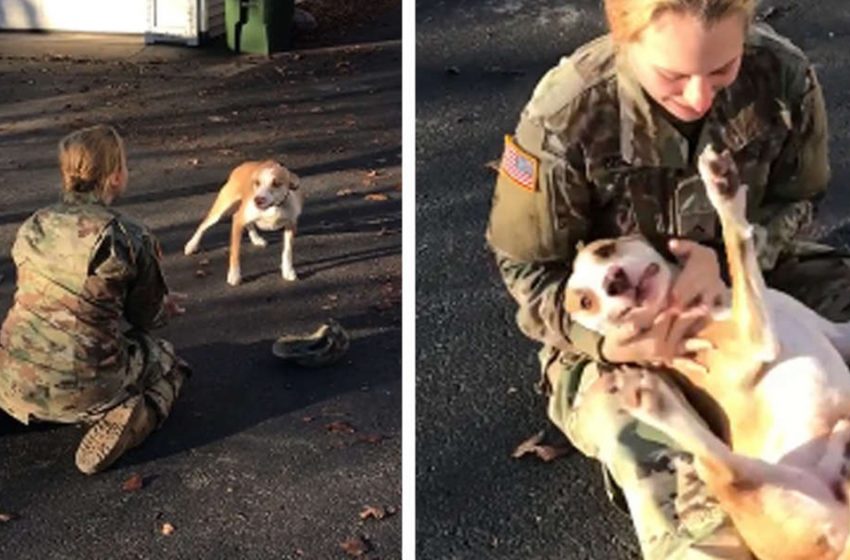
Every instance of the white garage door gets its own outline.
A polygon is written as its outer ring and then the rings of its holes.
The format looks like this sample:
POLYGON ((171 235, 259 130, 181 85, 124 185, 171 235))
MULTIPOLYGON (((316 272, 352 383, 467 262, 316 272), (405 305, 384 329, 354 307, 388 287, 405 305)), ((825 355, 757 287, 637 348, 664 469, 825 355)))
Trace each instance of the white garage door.
POLYGON ((32 29, 124 33, 144 33, 147 26, 147 0, 0 0, 0 29, 32 29))

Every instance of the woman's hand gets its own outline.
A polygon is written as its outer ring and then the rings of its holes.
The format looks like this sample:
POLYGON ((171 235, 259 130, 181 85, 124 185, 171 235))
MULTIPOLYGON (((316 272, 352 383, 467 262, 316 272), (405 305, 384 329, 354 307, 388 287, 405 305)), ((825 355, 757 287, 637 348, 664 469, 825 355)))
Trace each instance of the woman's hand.
POLYGON ((601 347, 602 359, 614 363, 635 363, 653 366, 664 366, 683 371, 696 371, 704 374, 705 368, 694 360, 693 353, 706 348, 704 341, 692 337, 710 322, 708 306, 698 305, 683 311, 673 308, 664 309, 647 328, 640 328, 631 323, 606 334, 601 347))
POLYGON ((188 298, 187 294, 178 292, 171 292, 163 296, 162 306, 165 314, 168 318, 172 318, 184 314, 186 310, 181 304, 187 300, 188 298))
POLYGON ((728 290, 720 275, 720 269, 716 252, 712 249, 689 240, 677 239, 669 243, 670 251, 677 257, 682 268, 671 289, 668 305, 647 327, 640 326, 640 322, 632 322, 606 335, 601 348, 602 358, 614 363, 636 363, 657 366, 665 366, 685 372, 705 373, 705 367, 695 359, 695 352, 711 347, 706 340, 692 338, 709 323, 712 308, 728 290))
POLYGON ((716 252, 711 248, 692 241, 681 239, 674 239, 669 242, 669 249, 677 258, 682 268, 671 290, 670 301, 671 307, 685 310, 698 305, 704 305, 710 308, 719 302, 727 288, 720 276, 720 268, 716 252))

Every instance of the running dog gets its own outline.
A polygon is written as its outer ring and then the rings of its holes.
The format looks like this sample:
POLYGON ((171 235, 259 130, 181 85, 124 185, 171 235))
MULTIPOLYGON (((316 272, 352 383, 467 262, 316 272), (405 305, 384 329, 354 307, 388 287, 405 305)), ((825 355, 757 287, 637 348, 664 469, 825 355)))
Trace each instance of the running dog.
MULTIPOLYGON (((727 513, 750 550, 761 560, 850 560, 850 506, 848 502, 850 460, 850 372, 845 362, 850 356, 850 324, 838 324, 827 320, 789 295, 767 288, 757 262, 752 226, 746 221, 746 185, 740 184, 737 169, 729 153, 718 154, 710 147, 699 157, 698 168, 711 202, 719 216, 732 280, 729 299, 717 303, 710 322, 687 345, 707 371, 683 370, 679 374, 720 410, 717 436, 694 416, 678 391, 660 379, 661 374, 627 366, 601 376, 585 398, 614 398, 632 416, 666 433, 694 456, 697 471, 727 513)), ((653 315, 665 308, 668 292, 678 271, 640 237, 596 241, 579 250, 566 291, 565 305, 574 320, 603 334, 640 316, 653 315)))
POLYGON ((250 240, 255 245, 263 247, 268 243, 258 233, 257 228, 264 230, 283 230, 283 244, 281 268, 282 277, 286 280, 296 280, 297 276, 293 264, 293 242, 297 227, 297 221, 303 206, 303 197, 299 189, 299 178, 293 173, 276 161, 247 161, 233 169, 227 182, 222 186, 212 207, 184 248, 184 254, 189 255, 197 251, 203 233, 238 203, 238 208, 233 212, 227 281, 232 287, 241 283, 240 252, 243 230, 247 228, 250 240))

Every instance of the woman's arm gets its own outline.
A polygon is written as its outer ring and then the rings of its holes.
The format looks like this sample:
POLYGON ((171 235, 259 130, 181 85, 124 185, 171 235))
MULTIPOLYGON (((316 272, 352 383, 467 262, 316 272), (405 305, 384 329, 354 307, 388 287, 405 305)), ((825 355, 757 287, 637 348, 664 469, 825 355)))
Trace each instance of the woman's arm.
POLYGON ((761 268, 768 271, 774 267, 779 256, 789 248, 801 229, 811 223, 819 200, 825 193, 830 176, 828 156, 828 132, 823 94, 814 70, 809 66, 801 82, 799 96, 794 96, 788 109, 791 121, 791 132, 780 154, 771 167, 768 192, 763 206, 756 213, 756 242, 761 268))

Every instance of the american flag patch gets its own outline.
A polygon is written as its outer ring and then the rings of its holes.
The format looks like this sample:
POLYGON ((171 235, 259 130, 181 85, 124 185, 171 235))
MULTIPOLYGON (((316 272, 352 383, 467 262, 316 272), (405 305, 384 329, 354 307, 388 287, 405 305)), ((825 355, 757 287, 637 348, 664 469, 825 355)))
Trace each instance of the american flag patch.
POLYGON ((530 191, 535 191, 537 187, 538 161, 535 157, 522 150, 514 141, 510 135, 505 135, 505 146, 499 170, 500 174, 504 175, 518 186, 530 191))

